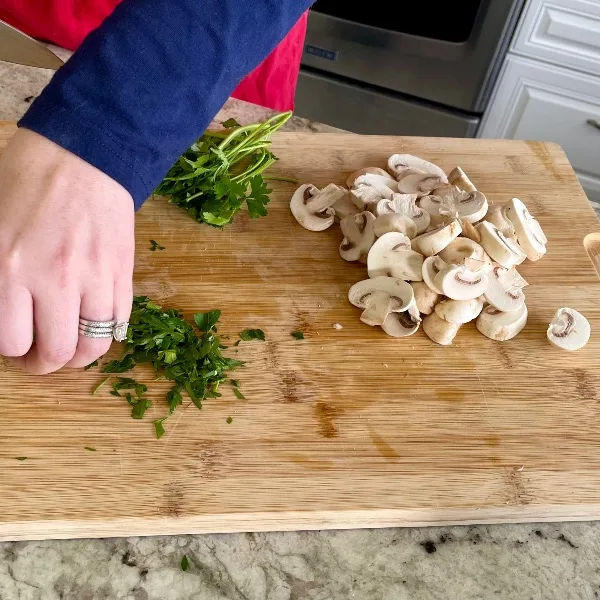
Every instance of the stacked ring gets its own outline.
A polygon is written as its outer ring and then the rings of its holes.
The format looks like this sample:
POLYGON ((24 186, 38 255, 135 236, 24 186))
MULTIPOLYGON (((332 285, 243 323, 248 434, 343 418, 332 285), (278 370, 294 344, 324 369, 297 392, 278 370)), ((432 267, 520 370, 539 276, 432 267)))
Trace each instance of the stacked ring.
POLYGON ((96 321, 79 318, 79 331, 80 335, 91 338, 114 338, 115 340, 120 342, 126 339, 128 324, 127 322, 118 323, 116 319, 109 321, 96 321))

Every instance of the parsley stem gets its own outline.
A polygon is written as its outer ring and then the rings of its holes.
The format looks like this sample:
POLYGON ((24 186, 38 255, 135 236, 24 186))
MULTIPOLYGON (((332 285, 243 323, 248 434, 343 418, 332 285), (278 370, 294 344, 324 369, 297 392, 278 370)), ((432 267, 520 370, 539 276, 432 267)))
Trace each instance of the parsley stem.
POLYGON ((267 181, 274 181, 287 182, 295 184, 299 184, 299 180, 294 178, 275 176, 266 176, 263 178, 267 181))

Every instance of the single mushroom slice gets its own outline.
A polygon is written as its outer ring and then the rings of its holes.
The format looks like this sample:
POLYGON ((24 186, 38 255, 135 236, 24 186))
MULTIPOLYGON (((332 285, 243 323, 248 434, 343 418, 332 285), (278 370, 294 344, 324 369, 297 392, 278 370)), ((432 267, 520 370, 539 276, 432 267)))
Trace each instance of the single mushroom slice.
POLYGON ((293 195, 290 204, 290 208, 293 215, 299 224, 305 228, 312 231, 322 231, 330 227, 334 222, 335 212, 332 206, 344 196, 347 194, 347 190, 332 183, 320 190, 311 184, 305 184, 300 186, 293 195))
POLYGON ((417 227, 417 234, 425 232, 429 225, 431 217, 425 210, 417 206, 417 194, 393 194, 390 200, 377 205, 377 209, 384 214, 388 212, 394 212, 398 214, 406 216, 412 219, 417 227))
POLYGON ((542 258, 546 252, 547 239, 538 221, 531 215, 523 202, 517 198, 513 198, 506 207, 506 216, 514 226, 519 246, 524 250, 529 260, 536 261, 542 258))
POLYGON ((494 205, 489 207, 487 214, 485 216, 485 220, 491 223, 507 238, 516 240, 516 233, 513 225, 506 215, 506 205, 494 205))
POLYGON ((376 238, 373 228, 375 220, 374 215, 367 211, 354 215, 350 215, 344 218, 340 223, 340 225, 344 238, 341 243, 339 249, 341 257, 347 261, 357 261, 364 257, 366 257, 376 238))
POLYGON ((371 174, 367 174, 357 177, 351 190, 350 189, 351 200, 362 210, 363 210, 383 199, 390 199, 397 190, 397 184, 392 178, 371 174))
POLYGON ((383 178, 391 180, 395 185, 397 183, 391 178, 389 173, 383 169, 376 167, 364 167, 366 168, 359 169, 350 174, 347 178, 346 181, 348 188, 352 188, 355 184, 356 179, 364 175, 377 175, 383 178))
POLYGON ((501 341, 506 341, 511 339, 517 335, 525 326, 527 321, 528 312, 525 303, 518 310, 510 312, 502 312, 490 305, 484 308, 476 321, 476 328, 484 335, 492 340, 501 341))
POLYGON ((360 318, 362 322, 372 326, 382 326, 390 313, 404 311, 410 307, 414 300, 414 294, 410 285, 403 281, 391 277, 381 276, 355 283, 349 290, 348 299, 353 305, 364 310, 360 318))
POLYGON ((479 233, 472 223, 461 219, 461 223, 463 231, 461 235, 472 240, 477 243, 480 243, 481 237, 479 233))
POLYGON ((525 259, 526 255, 517 243, 503 235, 494 225, 487 221, 483 221, 475 226, 481 237, 481 245, 490 257, 502 266, 508 269, 514 266, 522 263, 525 259))
POLYGON ((394 337, 406 337, 414 334, 419 328, 420 322, 420 318, 415 316, 408 309, 407 311, 390 313, 384 322, 381 326, 384 332, 388 335, 394 337))
POLYGON ((437 176, 424 171, 410 169, 399 175, 398 186, 399 193, 415 194, 419 197, 425 196, 429 194, 436 188, 445 183, 446 181, 437 176))
MULTIPOLYGON (((394 154, 388 158, 388 169, 398 180, 410 171, 414 173, 421 172, 435 177, 440 181, 440 185, 448 182, 446 175, 442 169, 436 165, 430 162, 410 154, 394 154)), ((406 192, 410 194, 415 192, 406 192)))
POLYGON ((412 240, 412 249, 428 257, 435 255, 448 246, 462 231, 462 227, 459 221, 456 219, 445 225, 441 225, 437 228, 429 232, 423 233, 412 240))
POLYGON ((412 219, 404 215, 400 215, 396 213, 389 213, 377 217, 374 222, 373 226, 373 230, 376 236, 380 237, 386 233, 394 232, 404 233, 410 240, 416 236, 417 229, 416 225, 412 219))
POLYGON ((486 262, 486 254, 483 248, 477 243, 465 237, 457 237, 445 248, 439 252, 439 255, 446 263, 460 265, 465 264, 466 259, 471 259, 483 262, 486 262))
POLYGON ((442 295, 442 292, 435 283, 435 279, 439 272, 448 267, 447 263, 437 256, 431 256, 424 260, 422 268, 422 274, 423 280, 430 289, 437 294, 442 295))
POLYGON ((506 269, 498 265, 494 265, 489 273, 488 280, 488 286, 484 294, 485 300, 492 306, 498 310, 505 312, 510 312, 515 311, 521 308, 525 301, 525 295, 521 289, 529 284, 520 276, 514 267, 510 269, 506 269))
POLYGON ((551 344, 559 348, 570 351, 575 351, 580 349, 588 343, 591 332, 591 327, 589 321, 579 312, 571 308, 563 307, 558 310, 548 328, 547 333, 547 337, 551 344))
POLYGON ((379 276, 389 276, 404 280, 422 281, 422 272, 423 256, 417 252, 411 251, 410 240, 406 235, 396 232, 391 232, 383 235, 372 246, 367 259, 368 276, 372 278, 379 276))
POLYGON ((450 184, 454 185, 463 191, 468 192, 474 192, 478 190, 476 188, 465 173, 460 167, 457 167, 451 171, 448 176, 448 180, 450 184))
POLYGON ((356 204, 352 202, 349 192, 331 206, 335 212, 335 220, 339 222, 341 220, 349 215, 354 215, 359 213, 360 211, 356 204))
POLYGON ((417 281, 410 283, 413 289, 415 302, 417 308, 419 312, 426 315, 431 314, 435 306, 440 301, 441 296, 430 288, 426 283, 417 281))
POLYGON ((442 301, 435 306, 435 313, 441 318, 448 322, 460 325, 471 321, 478 317, 483 308, 483 300, 479 297, 467 300, 454 300, 450 299, 442 301))
POLYGON ((435 285, 447 297, 454 300, 467 300, 475 298, 484 294, 488 284, 488 277, 483 271, 474 272, 464 266, 450 265, 438 273, 434 280, 435 285))
POLYGON ((422 323, 424 332, 431 340, 440 345, 451 345, 461 325, 446 321, 433 312, 425 317, 422 323))
POLYGON ((420 206, 429 212, 433 219, 456 218, 473 223, 480 221, 486 214, 488 210, 488 203, 485 195, 478 191, 468 192, 464 192, 455 186, 447 185, 433 191, 430 195, 422 197, 419 202, 420 206))

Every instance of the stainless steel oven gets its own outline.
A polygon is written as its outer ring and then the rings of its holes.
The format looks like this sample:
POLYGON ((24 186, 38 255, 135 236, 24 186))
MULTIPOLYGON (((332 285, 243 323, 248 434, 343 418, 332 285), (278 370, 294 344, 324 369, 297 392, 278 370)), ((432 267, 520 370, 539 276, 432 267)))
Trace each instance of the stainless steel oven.
POLYGON ((368 0, 359 3, 334 0, 317 0, 311 12, 296 99, 296 114, 359 133, 385 133, 407 135, 474 136, 517 20, 525 0, 461 0, 454 2, 391 2, 368 0))

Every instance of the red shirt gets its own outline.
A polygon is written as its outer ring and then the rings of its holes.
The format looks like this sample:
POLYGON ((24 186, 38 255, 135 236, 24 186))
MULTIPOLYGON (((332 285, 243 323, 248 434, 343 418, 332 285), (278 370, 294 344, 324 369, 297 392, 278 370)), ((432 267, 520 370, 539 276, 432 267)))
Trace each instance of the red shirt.
MULTIPOLYGON (((0 19, 10 24, 33 37, 47 41, 74 51, 90 31, 96 28, 121 0, 0 0, 0 19)), ((242 80, 231 96, 236 98, 281 111, 293 110, 294 98, 307 24, 306 12, 282 41, 262 63, 242 80)))

